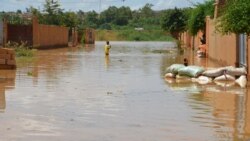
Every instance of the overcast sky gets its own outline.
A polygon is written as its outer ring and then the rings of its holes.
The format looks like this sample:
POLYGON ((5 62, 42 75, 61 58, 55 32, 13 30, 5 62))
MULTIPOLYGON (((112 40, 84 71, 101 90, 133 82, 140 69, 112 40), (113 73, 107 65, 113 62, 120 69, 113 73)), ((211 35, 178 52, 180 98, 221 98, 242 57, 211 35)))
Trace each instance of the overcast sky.
MULTIPOLYGON (((167 9, 177 7, 181 8, 182 7, 191 7, 193 2, 194 3, 202 3, 206 0, 125 0, 124 2, 121 0, 59 0, 62 8, 66 10, 67 11, 77 11, 79 10, 86 11, 84 12, 94 10, 98 12, 106 9, 110 6, 114 6, 119 7, 124 6, 128 6, 133 10, 138 9, 142 7, 147 3, 149 3, 154 5, 151 9, 158 10, 167 9)), ((41 10, 43 9, 44 1, 46 0, 0 0, 0 11, 15 11, 19 9, 23 11, 27 8, 31 6, 32 6, 41 10)))

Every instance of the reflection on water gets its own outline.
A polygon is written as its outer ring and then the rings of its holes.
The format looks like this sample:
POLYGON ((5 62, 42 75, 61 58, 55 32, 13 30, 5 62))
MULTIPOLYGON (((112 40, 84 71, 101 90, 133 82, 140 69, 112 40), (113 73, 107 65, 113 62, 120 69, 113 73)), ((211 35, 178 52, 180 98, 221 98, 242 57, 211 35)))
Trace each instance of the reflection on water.
POLYGON ((233 83, 211 83, 207 85, 203 85, 186 80, 164 79, 165 68, 173 63, 182 63, 183 58, 188 58, 190 64, 195 64, 207 67, 218 67, 216 63, 205 59, 193 57, 192 52, 186 51, 180 56, 173 43, 157 42, 111 42, 110 56, 105 57, 103 50, 104 42, 97 42, 95 46, 87 45, 77 48, 66 48, 38 51, 36 57, 30 61, 19 61, 17 70, 9 74, 3 73, 5 79, 0 80, 0 107, 4 112, 0 113, 0 126, 1 140, 10 140, 19 141, 34 140, 38 141, 47 140, 58 140, 63 141, 74 140, 79 141, 83 140, 96 141, 129 141, 178 141, 183 140, 188 141, 227 140, 250 140, 250 104, 248 94, 250 90, 241 88, 233 83))
POLYGON ((197 83, 193 83, 189 80, 178 82, 174 79, 165 79, 168 86, 174 91, 185 91, 189 93, 187 98, 188 104, 194 110, 194 114, 192 116, 192 122, 199 123, 202 127, 214 129, 215 133, 214 135, 220 140, 250 140, 250 117, 249 110, 250 112, 249 106, 250 100, 248 95, 249 91, 248 89, 243 89, 238 86, 233 82, 219 82, 213 83, 206 85, 201 85, 197 83))
POLYGON ((105 66, 108 70, 110 63, 110 59, 109 55, 105 55, 105 66))
POLYGON ((12 89, 15 84, 16 71, 14 70, 0 70, 0 112, 4 111, 6 107, 6 99, 5 101, 6 97, 5 99, 6 95, 5 97, 5 91, 9 89, 12 89))
POLYGON ((0 88, 0 110, 1 110, 5 109, 6 105, 5 98, 5 90, 2 88, 0 88))

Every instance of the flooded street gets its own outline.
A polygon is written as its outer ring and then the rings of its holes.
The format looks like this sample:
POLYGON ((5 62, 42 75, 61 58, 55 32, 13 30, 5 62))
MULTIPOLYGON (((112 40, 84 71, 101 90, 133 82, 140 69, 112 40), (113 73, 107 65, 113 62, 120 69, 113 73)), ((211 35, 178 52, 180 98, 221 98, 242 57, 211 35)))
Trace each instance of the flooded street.
POLYGON ((173 43, 159 42, 111 42, 110 57, 105 57, 103 47, 106 42, 97 42, 95 46, 88 46, 77 48, 64 48, 49 50, 38 50, 33 60, 18 60, 17 69, 13 71, 0 70, 0 141, 70 141, 184 141, 244 141, 250 140, 250 104, 249 89, 243 89, 233 83, 228 83, 201 85, 197 83, 164 80, 165 68, 174 63, 182 63, 183 58, 187 57, 191 64, 197 64, 207 67, 218 67, 215 63, 204 59, 193 57, 187 50, 180 56, 173 43))

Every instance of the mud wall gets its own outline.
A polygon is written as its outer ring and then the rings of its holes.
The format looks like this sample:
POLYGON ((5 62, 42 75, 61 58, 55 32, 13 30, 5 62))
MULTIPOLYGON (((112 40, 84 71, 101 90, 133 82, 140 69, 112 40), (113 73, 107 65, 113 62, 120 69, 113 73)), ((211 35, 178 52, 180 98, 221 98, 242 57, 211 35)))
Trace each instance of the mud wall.
POLYGON ((33 47, 38 48, 46 48, 53 47, 68 46, 68 29, 69 28, 65 27, 50 25, 45 25, 39 24, 36 18, 34 18, 33 21, 33 47))
POLYGON ((21 41, 27 42, 28 45, 32 45, 33 41, 32 36, 32 25, 17 25, 7 24, 7 42, 16 42, 21 43, 21 41))

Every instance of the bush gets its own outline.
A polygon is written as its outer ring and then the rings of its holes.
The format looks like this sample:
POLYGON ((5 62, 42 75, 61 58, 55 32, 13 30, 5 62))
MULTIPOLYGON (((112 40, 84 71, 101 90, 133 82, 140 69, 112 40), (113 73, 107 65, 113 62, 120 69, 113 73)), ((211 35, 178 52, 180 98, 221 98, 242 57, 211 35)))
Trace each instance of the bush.
POLYGON ((15 50, 16 57, 33 57, 34 53, 30 46, 27 45, 27 42, 25 42, 21 41, 21 43, 13 42, 8 42, 6 45, 7 48, 11 48, 15 50))

